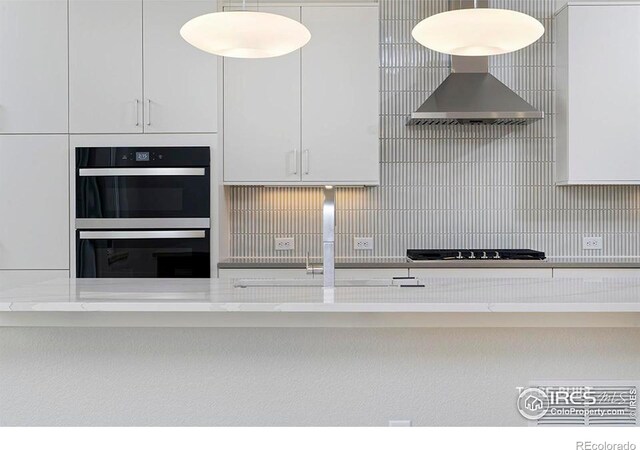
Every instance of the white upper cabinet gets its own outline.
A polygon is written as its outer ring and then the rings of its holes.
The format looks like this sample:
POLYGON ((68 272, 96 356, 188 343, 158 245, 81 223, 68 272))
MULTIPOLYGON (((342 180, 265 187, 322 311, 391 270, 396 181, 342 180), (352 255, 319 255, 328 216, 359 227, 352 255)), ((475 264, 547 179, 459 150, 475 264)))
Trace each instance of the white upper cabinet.
POLYGON ((186 42, 178 33, 183 24, 194 17, 215 11, 215 3, 210 0, 149 0, 143 2, 145 123, 145 132, 217 132, 217 57, 197 49, 186 42))
POLYGON ((0 269, 22 270, 33 269, 69 269, 69 220, 68 135, 6 135, 0 137, 0 222, 0 269))
POLYGON ((556 105, 557 125, 556 177, 559 184, 640 184, 640 128, 637 123, 640 113, 640 3, 630 4, 615 4, 569 5, 560 11, 556 18, 556 73, 557 101, 556 105))
MULTIPOLYGON (((301 143, 300 100, 301 90, 300 67, 301 58, 299 50, 280 57, 261 59, 245 59, 225 58, 224 63, 224 177, 226 181, 245 183, 280 182, 293 182, 300 181, 300 147, 301 143)), ((261 10, 300 20, 300 7, 274 7, 261 10)))
POLYGON ((69 0, 70 98, 70 132, 79 134, 100 133, 150 133, 217 132, 217 57, 198 50, 186 43, 179 34, 180 27, 193 17, 216 10, 216 2, 206 0, 69 0))
POLYGON ((0 0, 0 133, 68 133, 68 113, 67 4, 66 0, 32 0, 28 1, 0 0))
POLYGON ((360 182, 364 184, 377 184, 379 179, 379 92, 378 7, 306 7, 302 8, 303 22, 311 32, 312 40, 302 51, 302 106, 302 140, 302 181, 336 184, 360 182))
POLYGON ((224 60, 224 179, 226 184, 317 185, 327 184, 346 185, 374 185, 379 183, 379 63, 378 10, 376 6, 304 6, 275 8, 269 10, 301 21, 311 32, 311 42, 299 51, 280 57, 261 60, 240 60, 228 58, 224 60))
POLYGON ((142 100, 142 0, 69 0, 70 133, 139 133, 143 131, 142 100))

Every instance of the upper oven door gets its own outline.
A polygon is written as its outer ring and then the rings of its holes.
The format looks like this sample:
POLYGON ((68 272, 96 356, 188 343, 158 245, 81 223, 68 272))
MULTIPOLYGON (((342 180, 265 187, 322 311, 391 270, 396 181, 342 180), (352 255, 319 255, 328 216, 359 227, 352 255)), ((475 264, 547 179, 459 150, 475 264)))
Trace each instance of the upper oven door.
POLYGON ((78 163, 76 178, 76 219, 121 219, 210 218, 210 168, 196 157, 189 159, 189 153, 175 155, 184 149, 156 149, 152 151, 148 149, 118 149, 78 149, 78 163), (106 150, 110 150, 111 155, 93 155, 96 152, 102 153, 106 150))
POLYGON ((76 218, 109 219, 150 218, 209 218, 210 208, 209 195, 209 173, 207 168, 98 168, 96 169, 79 169, 76 188, 76 218))

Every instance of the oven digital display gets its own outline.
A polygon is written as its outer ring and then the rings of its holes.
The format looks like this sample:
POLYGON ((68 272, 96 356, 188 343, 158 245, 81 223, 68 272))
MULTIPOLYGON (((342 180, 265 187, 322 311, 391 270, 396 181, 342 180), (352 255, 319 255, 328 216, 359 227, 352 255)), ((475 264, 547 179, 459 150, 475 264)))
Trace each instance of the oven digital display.
POLYGON ((148 152, 136 152, 135 160, 138 162, 143 162, 150 161, 150 153, 148 152))

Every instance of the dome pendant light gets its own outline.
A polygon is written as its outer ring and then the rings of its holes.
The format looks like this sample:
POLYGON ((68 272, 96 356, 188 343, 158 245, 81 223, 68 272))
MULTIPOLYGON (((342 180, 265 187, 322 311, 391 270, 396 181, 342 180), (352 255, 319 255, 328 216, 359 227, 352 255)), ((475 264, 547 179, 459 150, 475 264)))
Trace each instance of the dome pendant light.
POLYGON ((445 12, 428 17, 416 25, 412 32, 413 38, 422 45, 433 50, 443 53, 460 56, 484 56, 497 55, 512 52, 527 47, 539 39, 544 33, 544 26, 536 19, 526 14, 510 10, 490 8, 477 8, 477 0, 474 0, 473 8, 458 9, 445 12))
POLYGON ((181 36, 189 43, 199 49, 220 56, 238 58, 267 58, 281 56, 297 50, 308 43, 311 37, 309 30, 301 23, 285 16, 263 12, 251 11, 246 11, 246 0, 243 0, 243 10, 211 13, 196 17, 184 24, 180 31, 181 36))

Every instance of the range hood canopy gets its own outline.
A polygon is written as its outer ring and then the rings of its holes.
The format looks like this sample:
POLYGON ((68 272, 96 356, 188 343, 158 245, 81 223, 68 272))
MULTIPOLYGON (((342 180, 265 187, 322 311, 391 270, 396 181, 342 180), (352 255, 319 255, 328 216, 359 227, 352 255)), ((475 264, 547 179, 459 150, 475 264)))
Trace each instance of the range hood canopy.
MULTIPOLYGON (((443 82, 411 116, 406 125, 440 125, 463 124, 502 124, 506 125, 523 124, 544 118, 544 113, 536 109, 488 72, 488 56, 457 56, 453 55, 451 59, 452 72, 443 82)), ((450 3, 454 9, 459 4, 464 5, 465 1, 455 0, 450 3)), ((489 3, 481 0, 483 4, 489 3)))
POLYGON ((537 110, 489 73, 452 73, 444 81, 422 105, 412 115, 407 125, 470 124, 523 124, 544 118, 544 113, 537 110))

